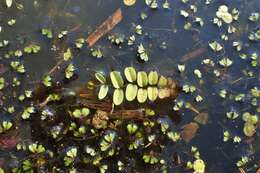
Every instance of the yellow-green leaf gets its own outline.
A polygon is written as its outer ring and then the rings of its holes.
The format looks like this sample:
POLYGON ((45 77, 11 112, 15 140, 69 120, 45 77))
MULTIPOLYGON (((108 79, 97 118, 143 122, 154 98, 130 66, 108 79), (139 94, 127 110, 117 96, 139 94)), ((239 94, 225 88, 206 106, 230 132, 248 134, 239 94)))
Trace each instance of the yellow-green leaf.
POLYGON ((147 92, 148 90, 148 97, 150 101, 155 101, 157 99, 158 95, 158 88, 156 87, 148 87, 147 92))
POLYGON ((72 58, 72 54, 70 48, 69 48, 65 51, 67 52, 64 52, 63 56, 65 61, 67 61, 72 58))
POLYGON ((163 76, 160 76, 158 84, 159 87, 165 87, 167 84, 167 78, 163 76))
POLYGON ((124 85, 124 82, 120 73, 121 72, 116 71, 112 71, 111 73, 110 71, 110 75, 111 81, 114 87, 115 88, 119 89, 120 88, 124 85))
POLYGON ((156 85, 158 81, 158 77, 159 79, 158 74, 156 71, 150 71, 149 75, 148 76, 148 81, 150 85, 156 85))
POLYGON ((109 87, 106 85, 101 85, 100 88, 98 95, 98 98, 101 100, 105 98, 106 97, 109 90, 109 87))
POLYGON ((132 67, 126 67, 124 71, 125 76, 127 80, 127 81, 132 82, 136 81, 136 70, 132 67))
POLYGON ((126 88, 125 94, 126 96, 126 100, 129 101, 133 101, 136 97, 138 89, 137 85, 133 84, 128 84, 126 88))
POLYGON ((147 86, 148 82, 148 77, 146 72, 142 71, 141 71, 137 73, 137 82, 138 86, 143 87, 147 86))
POLYGON ((253 124, 249 123, 245 123, 243 130, 245 135, 249 137, 251 137, 255 134, 256 130, 256 128, 253 124))
POLYGON ((146 89, 140 88, 139 87, 137 94, 137 99, 139 103, 144 103, 147 99, 148 94, 146 89))
POLYGON ((113 103, 117 106, 121 104, 123 102, 124 98, 124 93, 122 89, 115 89, 113 96, 113 103))

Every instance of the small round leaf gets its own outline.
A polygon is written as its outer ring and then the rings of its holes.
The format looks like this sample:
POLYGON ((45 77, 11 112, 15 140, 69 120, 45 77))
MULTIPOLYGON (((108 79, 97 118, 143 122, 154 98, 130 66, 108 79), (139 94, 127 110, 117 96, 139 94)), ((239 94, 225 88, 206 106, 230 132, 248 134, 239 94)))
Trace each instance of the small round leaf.
POLYGON ((109 90, 109 87, 106 85, 101 85, 99 91, 98 95, 98 99, 102 100, 103 99, 106 97, 109 90))
POLYGON ((159 79, 158 74, 156 71, 150 71, 149 75, 148 76, 148 81, 150 85, 156 85, 158 81, 158 77, 159 79))
POLYGON ((114 71, 110 72, 110 75, 111 81, 114 87, 115 88, 119 89, 120 88, 124 85, 124 82, 121 75, 119 71, 114 71))
POLYGON ((122 89, 115 89, 113 96, 113 103, 117 106, 121 104, 123 102, 124 98, 124 93, 122 89))
POLYGON ((148 97, 150 101, 155 101, 157 99, 158 95, 158 88, 154 87, 148 87, 147 92, 148 90, 148 97))
POLYGON ((124 71, 125 76, 127 80, 127 81, 132 82, 136 81, 136 70, 132 67, 126 67, 124 71))
POLYGON ((136 97, 138 89, 137 85, 132 84, 128 84, 126 88, 125 94, 126 96, 126 100, 129 101, 133 101, 136 97))
POLYGON ((141 71, 137 73, 137 82, 138 86, 143 87, 147 86, 148 82, 148 77, 146 72, 142 71, 141 71))
POLYGON ((139 103, 144 103, 147 99, 148 94, 146 89, 140 88, 139 87, 137 94, 137 99, 139 103))

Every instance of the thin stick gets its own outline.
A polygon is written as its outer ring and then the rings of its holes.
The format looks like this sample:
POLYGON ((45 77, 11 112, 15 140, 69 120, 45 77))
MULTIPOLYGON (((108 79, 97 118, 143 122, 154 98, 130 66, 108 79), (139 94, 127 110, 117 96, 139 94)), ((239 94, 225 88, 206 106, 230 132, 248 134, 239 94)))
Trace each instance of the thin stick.
POLYGON ((94 45, 100 38, 106 34, 116 26, 123 18, 122 12, 120 8, 119 8, 100 25, 92 34, 90 34, 86 40, 86 41, 90 47, 94 45))

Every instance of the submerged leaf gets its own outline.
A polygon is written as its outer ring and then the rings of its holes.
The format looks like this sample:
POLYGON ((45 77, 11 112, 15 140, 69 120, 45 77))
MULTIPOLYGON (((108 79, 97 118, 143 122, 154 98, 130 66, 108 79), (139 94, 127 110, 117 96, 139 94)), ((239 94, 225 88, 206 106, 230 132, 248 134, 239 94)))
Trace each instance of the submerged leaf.
POLYGON ((125 76, 127 80, 127 81, 132 82, 136 81, 136 70, 132 67, 126 67, 124 71, 125 76))
POLYGON ((126 96, 126 100, 129 101, 133 101, 136 97, 138 89, 137 85, 133 84, 128 84, 126 88, 125 94, 126 96))
POLYGON ((196 123, 193 122, 189 123, 183 126, 182 128, 183 130, 181 132, 181 136, 184 141, 188 142, 195 136, 197 131, 199 127, 200 126, 196 123))
POLYGON ((124 98, 124 93, 122 89, 115 89, 113 96, 113 103, 117 106, 121 104, 123 102, 124 98))
POLYGON ((113 84, 114 88, 118 88, 117 89, 122 87, 124 84, 123 78, 122 77, 119 71, 112 71, 111 73, 110 71, 110 76, 112 84, 113 84))

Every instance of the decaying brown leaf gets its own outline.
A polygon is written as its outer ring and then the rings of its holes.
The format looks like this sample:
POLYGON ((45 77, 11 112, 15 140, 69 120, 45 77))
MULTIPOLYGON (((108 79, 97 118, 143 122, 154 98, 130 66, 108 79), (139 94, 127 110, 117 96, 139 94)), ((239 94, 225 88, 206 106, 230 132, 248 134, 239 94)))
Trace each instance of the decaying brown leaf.
POLYGON ((182 127, 183 130, 181 132, 181 136, 184 141, 188 142, 195 136, 197 131, 199 127, 200 126, 196 123, 194 122, 190 122, 192 123, 189 123, 183 126, 182 127))
POLYGON ((99 129, 103 128, 104 129, 107 127, 108 121, 109 120, 108 113, 103 111, 97 110, 92 120, 92 124, 95 128, 99 129))
POLYGON ((119 8, 100 25, 92 34, 90 34, 86 40, 86 41, 90 47, 94 45, 100 38, 106 34, 116 26, 123 18, 122 12, 120 8, 119 8))

